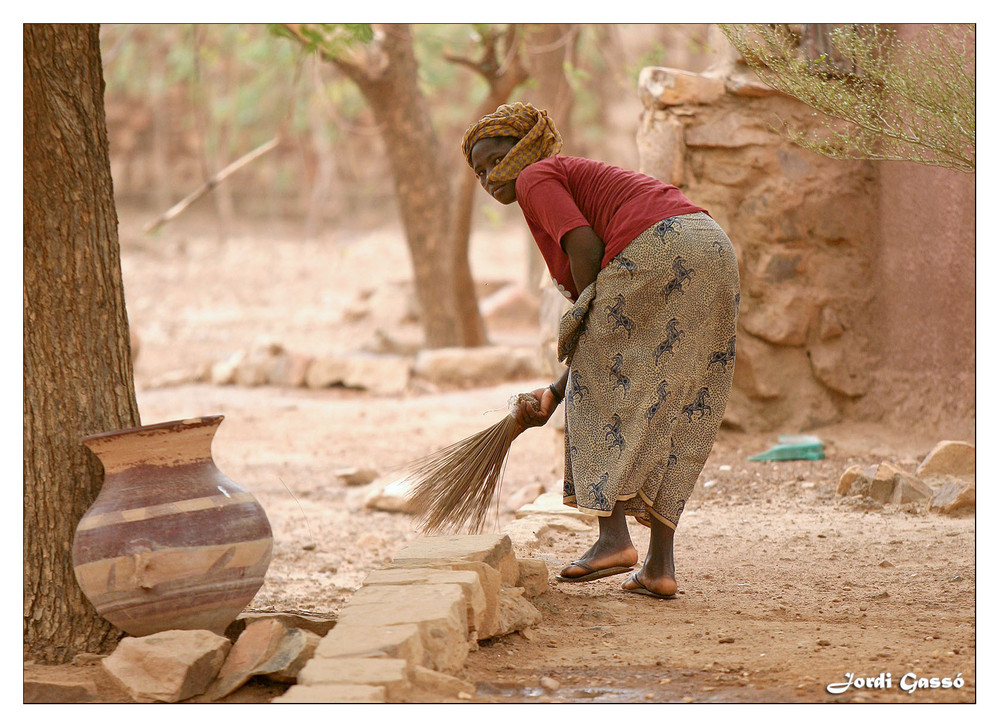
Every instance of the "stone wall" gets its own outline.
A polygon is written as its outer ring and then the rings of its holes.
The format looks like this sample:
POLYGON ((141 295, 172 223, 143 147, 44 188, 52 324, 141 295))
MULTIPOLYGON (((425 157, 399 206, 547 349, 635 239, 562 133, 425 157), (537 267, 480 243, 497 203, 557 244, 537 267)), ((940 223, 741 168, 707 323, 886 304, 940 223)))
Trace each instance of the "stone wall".
POLYGON ((974 177, 903 163, 830 160, 793 144, 784 131, 782 119, 800 128, 820 123, 808 107, 763 85, 746 67, 730 61, 698 75, 671 68, 645 67, 638 83, 643 110, 637 138, 641 171, 680 187, 693 201, 707 208, 732 238, 741 265, 741 307, 734 388, 725 424, 744 430, 804 430, 847 419, 877 421, 897 414, 900 427, 971 437, 974 430, 974 247, 974 177))
POLYGON ((792 144, 783 131, 781 119, 809 124, 811 112, 796 101, 770 90, 748 72, 733 65, 700 74, 665 68, 645 68, 640 75, 639 92, 644 106, 638 138, 641 171, 678 186, 696 203, 706 208, 732 238, 740 262, 741 306, 734 391, 726 417, 728 425, 747 430, 807 429, 839 421, 853 402, 870 391, 872 265, 877 253, 875 170, 871 163, 829 160, 792 144))

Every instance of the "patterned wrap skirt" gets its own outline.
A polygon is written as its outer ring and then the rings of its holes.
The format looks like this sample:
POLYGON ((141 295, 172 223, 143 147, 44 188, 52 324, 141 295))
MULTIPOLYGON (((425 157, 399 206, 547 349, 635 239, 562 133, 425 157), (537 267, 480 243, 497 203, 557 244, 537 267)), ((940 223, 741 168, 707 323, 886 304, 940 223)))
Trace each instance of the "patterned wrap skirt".
POLYGON ((625 512, 648 526, 652 517, 674 529, 711 450, 729 398, 735 362, 736 327, 739 305, 739 275, 734 248, 724 232, 705 212, 667 218, 644 231, 602 270, 560 321, 558 357, 570 367, 565 396, 565 446, 564 503, 596 516, 609 516, 617 501, 625 501, 625 512))

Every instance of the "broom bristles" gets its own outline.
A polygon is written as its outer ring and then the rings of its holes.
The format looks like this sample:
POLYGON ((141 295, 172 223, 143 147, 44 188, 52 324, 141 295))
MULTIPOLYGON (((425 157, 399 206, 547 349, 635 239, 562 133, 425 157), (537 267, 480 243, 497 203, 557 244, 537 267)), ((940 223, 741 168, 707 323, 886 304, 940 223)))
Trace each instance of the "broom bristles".
POLYGON ((408 474, 403 480, 411 484, 408 500, 411 511, 425 533, 435 533, 467 527, 473 533, 481 532, 491 509, 491 505, 500 490, 507 457, 511 443, 522 432, 515 419, 509 414, 493 426, 411 463, 408 474))

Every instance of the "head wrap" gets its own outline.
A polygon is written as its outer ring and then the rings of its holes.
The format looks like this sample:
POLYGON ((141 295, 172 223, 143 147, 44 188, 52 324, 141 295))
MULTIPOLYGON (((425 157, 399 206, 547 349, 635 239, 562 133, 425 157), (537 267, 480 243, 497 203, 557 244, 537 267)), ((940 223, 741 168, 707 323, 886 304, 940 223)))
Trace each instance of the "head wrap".
POLYGON ((546 111, 535 109, 531 104, 517 103, 502 105, 492 114, 485 116, 467 130, 463 138, 462 147, 468 163, 472 166, 471 154, 473 146, 482 139, 500 137, 512 137, 519 140, 489 175, 489 181, 497 183, 513 180, 527 165, 556 154, 562 149, 562 138, 546 111))

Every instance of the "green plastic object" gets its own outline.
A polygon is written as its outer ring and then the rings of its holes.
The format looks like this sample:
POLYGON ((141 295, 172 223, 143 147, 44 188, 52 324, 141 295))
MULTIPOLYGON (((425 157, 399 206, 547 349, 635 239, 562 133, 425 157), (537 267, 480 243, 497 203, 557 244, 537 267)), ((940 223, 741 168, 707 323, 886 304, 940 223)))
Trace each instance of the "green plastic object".
POLYGON ((777 445, 764 452, 748 457, 749 461, 778 461, 801 460, 822 460, 826 458, 822 441, 818 437, 807 435, 797 436, 779 436, 777 445))

